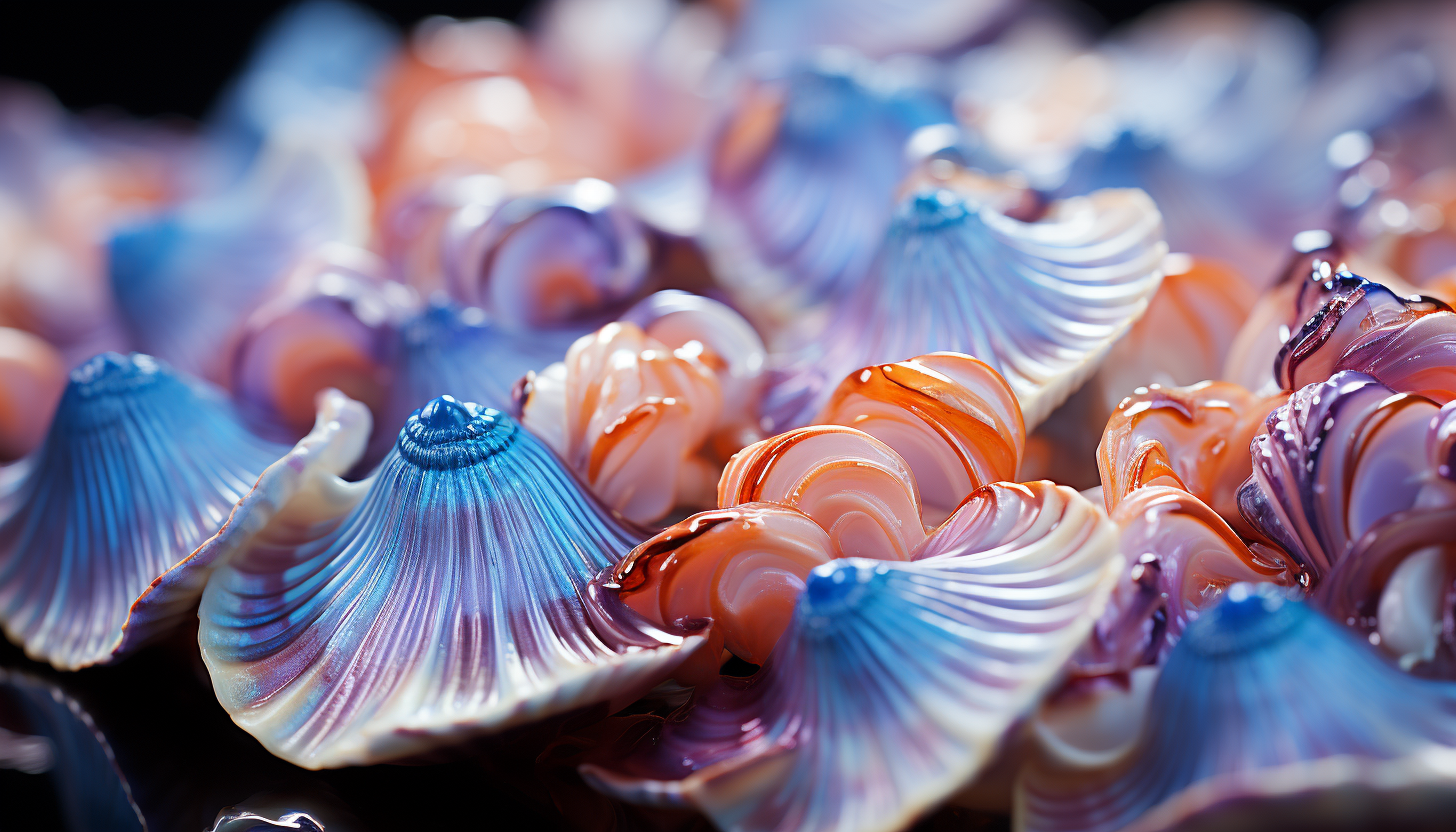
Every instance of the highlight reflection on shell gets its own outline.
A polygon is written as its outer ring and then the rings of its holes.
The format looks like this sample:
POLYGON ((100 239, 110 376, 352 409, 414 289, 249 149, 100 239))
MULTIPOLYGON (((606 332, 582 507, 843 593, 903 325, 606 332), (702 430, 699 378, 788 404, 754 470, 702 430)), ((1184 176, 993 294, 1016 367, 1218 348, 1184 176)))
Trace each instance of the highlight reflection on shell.
POLYGON ((720 417, 723 399, 714 371, 701 359, 701 345, 670 350, 632 323, 616 322, 573 343, 564 360, 527 376, 522 389, 522 422, 555 449, 607 504, 635 522, 652 522, 667 514, 676 505, 710 502, 715 469, 694 456, 720 417))
POLYGON ((6 634, 31 656, 67 670, 107 661, 173 622, 196 597, 196 592, 169 599, 183 609, 158 610, 156 615, 133 613, 133 605, 149 586, 211 535, 260 473, 284 448, 251 436, 221 393, 200 383, 187 380, 148 356, 108 353, 96 357, 74 370, 43 446, 11 470, 0 507, 0 613, 6 634))
POLYGON ((1028 429, 1037 425, 1093 372, 1108 349, 1139 317, 1158 288, 1165 253, 1160 214, 1146 194, 1136 190, 1107 190, 1051 204, 1044 217, 1034 222, 1017 221, 954 190, 919 190, 901 205, 881 247, 871 276, 836 305, 823 335, 797 348, 777 375, 765 404, 765 415, 778 426, 806 422, 829 394, 831 382, 858 368, 942 350, 965 353, 986 362, 1006 379, 1018 397, 1028 429))
POLYGON ((913 471, 927 523, 933 525, 946 518, 972 491, 991 482, 1015 480, 1026 440, 1020 406, 1007 382, 984 361, 954 353, 934 353, 904 361, 865 368, 844 378, 814 422, 851 426, 883 441, 904 458, 913 471))
POLYGON ((1249 530, 1238 509, 1238 490, 1253 471, 1248 447, 1269 414, 1288 399, 1282 392, 1262 397, 1229 382, 1205 382, 1182 388, 1166 388, 1156 385, 1135 392, 1121 403, 1108 422, 1097 452, 1103 499, 1110 514, 1126 496, 1145 485, 1162 484, 1184 489, 1215 510, 1224 520, 1238 530, 1249 530))
POLYGON ((1190 624, 1156 682, 1137 739, 1118 755, 1085 761, 1058 757, 1052 749, 1032 761, 1020 780, 1017 798, 1021 827, 1031 832, 1186 828, 1248 828, 1256 821, 1275 829, 1301 825, 1362 828, 1413 808, 1432 810, 1441 818, 1456 798, 1451 775, 1456 763, 1456 687, 1403 675, 1356 637, 1273 587, 1232 588, 1221 603, 1190 624))
POLYGON ((541 442, 498 411, 441 396, 414 413, 394 447, 370 479, 350 485, 333 476, 358 458, 367 423, 322 425, 291 454, 269 468, 219 533, 198 551, 196 564, 218 563, 200 604, 200 644, 219 700, 237 722, 276 755, 310 769, 390 760, 593 704, 624 705, 670 673, 702 640, 661 632, 610 597, 587 591, 589 578, 618 560, 642 538, 591 497, 541 442))
POLYGON ((908 463, 886 444, 859 430, 840 426, 818 425, 794 430, 753 444, 731 458, 718 483, 718 505, 723 508, 761 501, 780 503, 801 510, 828 532, 841 556, 904 559, 925 539, 918 489, 908 463))
POLYGON ((1311 384, 1291 396, 1288 403, 1271 413, 1266 422, 1267 433, 1256 437, 1252 446, 1254 474, 1239 491, 1240 510, 1255 530, 1287 551, 1306 586, 1316 586, 1363 535, 1384 517, 1419 506, 1456 504, 1456 485, 1442 471, 1445 458, 1431 459, 1440 444, 1429 440, 1437 429, 1437 404, 1419 395, 1400 394, 1367 375, 1343 370, 1322 383, 1311 384))
POLYGON ((723 830, 874 830, 899 828, 962 786, 985 764, 1011 723, 1033 703, 1086 633, 1121 565, 1111 524, 1075 492, 1046 483, 984 487, 907 563, 849 559, 824 564, 813 570, 784 635, 758 674, 748 681, 726 679, 699 689, 690 705, 624 760, 582 769, 589 782, 611 794, 635 801, 700 809, 723 830))

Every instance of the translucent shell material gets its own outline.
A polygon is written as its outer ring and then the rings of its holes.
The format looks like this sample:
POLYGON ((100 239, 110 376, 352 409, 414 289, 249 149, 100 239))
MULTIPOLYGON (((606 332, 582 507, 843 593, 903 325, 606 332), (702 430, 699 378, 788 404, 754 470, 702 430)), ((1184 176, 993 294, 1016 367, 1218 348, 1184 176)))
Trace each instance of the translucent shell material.
POLYGON ((227 344, 246 316, 262 302, 269 287, 284 276, 295 260, 328 241, 362 245, 367 239, 371 200, 362 166, 346 147, 284 134, 266 146, 242 181, 219 195, 183 204, 168 213, 119 231, 111 240, 109 250, 111 284, 121 317, 135 344, 192 374, 219 378, 227 344))
POLYGON ((765 405, 765 414, 779 426, 805 422, 830 393, 829 383, 858 368, 942 349, 979 357, 1002 375, 1015 391, 1028 429, 1036 425, 1094 372, 1107 350, 1139 317, 1158 288, 1165 249, 1158 210, 1143 191, 1106 190, 1052 204, 1043 218, 1033 223, 1012 219, 951 190, 920 191, 903 202, 880 250, 873 276, 837 305, 824 336, 800 348, 777 378, 765 405))
POLYGON ((1253 307, 1256 296, 1252 286, 1232 267, 1208 258, 1174 254, 1164 260, 1164 277, 1145 314, 1112 346, 1095 379, 1105 405, 1110 411, 1139 387, 1192 385, 1210 379, 1220 378, 1230 346, 1253 307))
POLYGON ((811 574, 786 632, 759 673, 749 681, 726 679, 699 690, 686 710, 663 725, 660 734, 617 763, 584 767, 586 779, 610 794, 637 801, 699 809, 722 830, 890 830, 902 828, 967 782, 985 764, 1013 721, 1031 706, 1087 632, 1121 566, 1111 524, 1080 495, 1047 482, 1023 486, 995 485, 980 490, 926 545, 911 564, 845 559, 818 566, 811 574))
POLYGON ((0 327, 0 461, 14 460, 32 451, 43 439, 57 403, 65 387, 67 376, 64 360, 53 346, 26 331, 0 327))
POLYGON ((1365 375, 1343 370, 1324 382, 1310 385, 1292 395, 1288 403, 1268 415, 1266 433, 1255 438, 1252 448, 1254 474, 1239 491, 1240 509, 1247 521, 1261 534, 1287 551, 1306 586, 1315 586, 1381 518, 1415 507, 1456 504, 1456 484, 1449 480, 1448 458, 1431 458, 1442 443, 1429 441, 1436 429, 1437 404, 1421 396, 1401 394, 1365 375))
POLYGON ((794 508, 768 503, 750 503, 697 514, 665 530, 642 544, 612 569, 606 588, 614 590, 628 606, 663 628, 691 629, 700 619, 712 618, 714 635, 728 651, 754 664, 763 664, 789 623, 795 603, 812 569, 840 556, 828 534, 814 520, 794 508))
POLYGON ((183 378, 148 356, 106 353, 74 370, 43 446, 11 470, 0 506, 0 617, 7 636, 34 658, 67 670, 107 661, 173 622, 197 598, 195 593, 174 599, 183 608, 158 616, 132 614, 132 606, 156 579, 188 555, 221 525, 228 511, 283 448, 250 435, 220 392, 183 378))
POLYGON ((76 830, 106 829, 121 832, 145 832, 147 825, 105 736, 99 731, 88 713, 60 688, 30 675, 0 668, 0 706, 9 729, 0 726, 0 767, 32 775, 46 774, 51 781, 61 817, 53 819, 57 828, 76 830))
POLYGON ((1456 762, 1456 688, 1403 675, 1360 640, 1298 602, 1285 600, 1275 588, 1235 588, 1219 604, 1190 625, 1156 682, 1137 739, 1122 753, 1088 761, 1062 758, 1051 749, 1028 765, 1017 788, 1018 827, 1033 832, 1190 828, 1247 828, 1254 820, 1280 818, 1284 827, 1367 828, 1405 801, 1448 807, 1453 800, 1451 775, 1456 762))
POLYGON ((612 317, 640 294, 647 275, 648 249, 643 227, 620 205, 615 188, 602 180, 584 179, 538 196, 525 196, 507 200, 493 210, 477 204, 464 207, 451 219, 444 242, 444 275, 449 293, 463 304, 485 309, 500 326, 516 329, 595 325, 612 317))
POLYGON ((522 421, 561 455, 606 503, 633 521, 650 522, 665 516, 676 504, 711 503, 713 469, 694 457, 716 423, 722 408, 721 392, 714 371, 700 359, 701 347, 670 350, 634 324, 617 322, 575 342, 563 361, 527 377, 523 387, 522 421))
POLYGON ((1110 514, 1124 498, 1137 489, 1151 484, 1170 485, 1189 491, 1236 528, 1248 530, 1238 510, 1238 489, 1253 471, 1248 448, 1269 414, 1287 400, 1286 394, 1256 395, 1235 384, 1224 382, 1205 382, 1184 388, 1166 388, 1156 385, 1133 393, 1120 404, 1110 420, 1096 452, 1104 502, 1110 514))
MULTIPOLYGON (((833 298, 859 284, 888 223, 896 187, 907 169, 903 145, 916 128, 949 120, 949 114, 925 94, 898 87, 872 67, 835 62, 827 57, 779 72, 761 74, 741 90, 711 149, 712 194, 702 236, 717 275, 768 322, 782 322, 799 307, 833 298)), ((881 359, 896 360, 927 349, 881 359)))
POLYGON ((828 531, 836 550, 844 556, 903 559, 926 538, 916 481, 907 462, 887 445, 858 429, 836 426, 812 426, 788 432, 753 444, 731 458, 718 484, 719 507, 766 501, 792 506, 811 517, 828 531))
POLYGON ((1086 647, 1074 659, 1075 672, 1080 675, 1122 674, 1144 665, 1160 665, 1191 620, 1220 599, 1228 586, 1237 582, 1293 585, 1296 577, 1279 563, 1268 563, 1255 556, 1232 529, 1198 498, 1179 488, 1152 484, 1139 489, 1120 502, 1110 517, 1120 530, 1120 550, 1129 562, 1129 570, 1118 584, 1086 647))
POLYGON ((1422 297, 1402 298, 1384 286, 1343 271, 1331 277, 1323 304, 1282 348, 1275 364, 1275 379, 1286 391, 1321 381, 1344 369, 1368 374, 1397 391, 1420 394, 1441 404, 1456 398, 1456 312, 1441 301, 1422 297))
POLYGON ((349 485, 331 475, 357 458, 367 426, 329 426, 269 469, 219 533, 200 549, 195 561, 220 563, 203 595, 199 641, 219 700, 237 722, 276 755, 306 768, 320 768, 390 760, 593 704, 623 705, 669 675, 701 639, 662 633, 612 598, 587 591, 589 578, 622 558, 641 538, 592 497, 539 440, 497 411, 442 396, 412 415, 390 453, 369 480, 349 485))

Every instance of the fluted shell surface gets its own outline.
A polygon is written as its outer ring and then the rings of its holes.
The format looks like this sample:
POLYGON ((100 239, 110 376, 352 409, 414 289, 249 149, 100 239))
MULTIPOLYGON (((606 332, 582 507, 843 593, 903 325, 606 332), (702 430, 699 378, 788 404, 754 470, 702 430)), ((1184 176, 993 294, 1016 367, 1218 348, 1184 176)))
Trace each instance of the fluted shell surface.
POLYGON ((297 258, 329 241, 360 245, 367 241, 371 199, 364 169, 346 146, 285 134, 266 146, 243 179, 218 194, 185 203, 175 209, 118 231, 109 242, 110 281, 120 316, 135 345, 194 375, 220 378, 228 339, 297 258))
POLYGON ((107 661, 172 621, 172 615, 129 617, 134 603, 152 582, 188 555, 219 528, 230 510, 285 447, 258 439, 246 430, 221 392, 184 378, 147 355, 105 353, 74 369, 43 446, 13 468, 0 505, 0 617, 7 635, 33 657, 67 670, 107 661))
POLYGON ((1288 403, 1268 415, 1266 431, 1252 442, 1253 475, 1239 490, 1239 506, 1244 517, 1261 536, 1278 544, 1290 557, 1306 586, 1315 586, 1375 524, 1389 515, 1417 507, 1456 504, 1456 486, 1439 455, 1437 404, 1419 395, 1399 393, 1364 374, 1342 370, 1325 382, 1308 385, 1291 396, 1288 403))
POLYGON ((1086 634, 1121 566, 1111 525, 1088 501, 1068 489, 1038 484, 989 486, 983 504, 964 525, 953 519, 925 546, 923 559, 908 563, 847 559, 826 563, 812 571, 787 630, 758 674, 748 681, 725 679, 699 690, 688 707, 630 755, 616 763, 583 767, 589 783, 625 799, 699 809, 725 832, 753 830, 890 830, 902 828, 969 780, 985 764, 1010 724, 1030 706, 1086 634))
POLYGON ((835 306, 824 334, 785 355, 764 406, 766 418, 779 427, 806 422, 830 394, 830 385, 857 368, 938 351, 957 351, 983 360, 1004 377, 1018 396, 1027 429, 1035 426, 1095 371, 1104 354, 1144 311, 1159 286, 1165 247, 1160 213, 1146 194, 1137 190, 1106 190, 1052 204, 1042 219, 1025 223, 978 204, 972 197, 944 188, 918 191, 903 201, 884 239, 870 277, 835 306))
POLYGON ((825 407, 815 419, 815 423, 851 426, 885 442, 905 459, 913 470, 922 501, 923 516, 929 526, 943 521, 973 490, 995 481, 1015 481, 1026 439, 1020 406, 1008 383, 985 362, 957 353, 935 353, 903 361, 864 368, 848 375, 834 391, 825 407))
POLYGON ((1220 604, 1191 623, 1165 666, 1152 692, 1137 740, 1120 754, 1085 765, 1047 753, 1035 757, 1020 779, 1016 803, 1017 827, 1028 832, 1240 828, 1279 809, 1279 801, 1294 800, 1284 822, 1330 829, 1343 823, 1369 829, 1377 816, 1427 800, 1447 814, 1456 795, 1456 687, 1403 674, 1359 638, 1273 587, 1233 587, 1220 604))
POLYGON ((61 811, 56 827, 72 830, 115 830, 119 832, 144 832, 148 827, 104 735, 97 728, 89 714, 60 688, 35 677, 9 669, 0 669, 0 706, 10 730, 0 726, 0 767, 34 775, 47 774, 61 811))
POLYGON ((410 417, 391 452, 367 482, 329 485, 337 499, 321 499, 305 485, 290 496, 286 486, 306 462, 282 461, 261 478, 257 490, 198 555, 221 562, 203 595, 199 641, 218 697, 235 721, 278 756, 311 769, 397 759, 592 704, 622 705, 663 679, 702 640, 661 632, 611 598, 587 591, 589 579, 624 556, 642 537, 598 503, 541 442, 498 411, 446 397, 434 399, 410 417))
MULTIPOLYGON (((702 237, 716 274, 765 322, 783 322, 800 307, 828 300, 852 289, 866 278, 868 264, 889 222, 897 185, 908 168, 903 151, 906 140, 918 127, 951 120, 946 108, 922 92, 901 86, 875 68, 824 56, 752 79, 735 103, 712 148, 712 194, 702 237)), ((926 350, 882 358, 895 361, 926 350)))

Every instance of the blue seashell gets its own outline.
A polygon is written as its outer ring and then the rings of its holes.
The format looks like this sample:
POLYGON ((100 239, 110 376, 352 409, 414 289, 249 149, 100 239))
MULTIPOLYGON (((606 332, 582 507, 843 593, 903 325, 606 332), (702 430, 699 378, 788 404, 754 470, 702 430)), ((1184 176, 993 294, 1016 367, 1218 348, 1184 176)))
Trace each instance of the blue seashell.
POLYGON ((882 244, 871 275, 833 306, 825 332, 782 355, 763 409, 776 431, 809 421, 842 377, 860 368, 938 351, 960 352, 981 359, 1005 377, 1020 401, 1028 431, 1089 377, 1109 348, 1141 315, 1160 284, 1165 247, 1159 211, 1145 193, 1135 190, 1106 190, 1052 204, 1043 219, 1025 223, 982 203, 982 195, 934 186, 913 192, 900 206, 882 244))
POLYGON ((364 7, 336 0, 310 0, 287 9, 275 19, 261 37, 246 66, 223 93, 210 119, 214 137, 246 161, 278 126, 303 124, 364 150, 377 140, 382 129, 375 94, 378 81, 399 47, 399 36, 390 24, 364 7))
POLYGON ((284 448, 251 436, 220 391, 186 379, 147 355, 104 353, 74 369, 43 446, 15 467, 0 504, 0 615, 6 634, 32 657, 68 670, 111 660, 167 625, 197 597, 186 593, 129 620, 133 605, 149 586, 216 531, 234 504, 284 448))
POLYGON ((788 830, 855 832, 899 829, 970 781, 989 760, 1011 724, 1035 703, 1088 632, 1122 567, 1111 522, 1076 492, 1047 483, 992 485, 978 492, 906 563, 853 558, 822 563, 811 572, 788 627, 757 675, 749 680, 724 679, 699 689, 691 704, 626 758, 581 769, 589 783, 621 799, 701 810, 723 831, 788 830))
POLYGON ((1234 586, 1217 606, 1189 624, 1153 689, 1137 740, 1119 755, 1082 765, 1045 754, 1033 760, 1018 785, 1018 828, 1033 832, 1184 828, 1246 828, 1251 821, 1281 818, 1286 826, 1374 828, 1374 817, 1437 807, 1445 814, 1426 815, 1425 822, 1449 816, 1456 789, 1456 685, 1419 679, 1397 670, 1358 637, 1269 585, 1234 586))
POLYGON ((360 245, 368 238, 371 198, 363 166, 348 148, 300 135, 279 135, 262 150, 243 180, 216 194, 183 203, 164 213, 118 230, 108 242, 109 277, 121 322, 135 346, 195 376, 222 379, 226 348, 247 315, 261 304, 269 290, 300 257, 331 241, 360 245))
POLYGON ((10 768, 33 774, 46 774, 51 781, 66 829, 79 832, 104 829, 119 832, 142 832, 148 827, 108 742, 82 707, 56 686, 15 670, 0 669, 0 711, 5 714, 7 727, 0 727, 0 768, 10 768))
POLYGON ((431 401, 409 417, 387 457, 366 481, 346 484, 331 474, 348 467, 361 451, 369 420, 325 420, 287 457, 268 469, 217 536, 200 548, 191 568, 219 563, 203 595, 199 641, 219 699, 236 721, 274 754, 306 768, 325 768, 395 759, 589 705, 624 705, 667 676, 702 640, 658 631, 613 599, 586 588, 592 577, 621 558, 646 535, 607 512, 541 442, 501 412, 444 396, 431 401))
POLYGON ((802 307, 833 298, 864 281, 876 245, 890 221, 896 189, 908 168, 903 146, 917 128, 950 120, 948 107, 924 91, 900 85, 872 67, 827 55, 761 74, 728 121, 713 150, 710 203, 702 231, 704 246, 726 286, 740 295, 745 308, 763 308, 775 317, 787 317, 802 307))

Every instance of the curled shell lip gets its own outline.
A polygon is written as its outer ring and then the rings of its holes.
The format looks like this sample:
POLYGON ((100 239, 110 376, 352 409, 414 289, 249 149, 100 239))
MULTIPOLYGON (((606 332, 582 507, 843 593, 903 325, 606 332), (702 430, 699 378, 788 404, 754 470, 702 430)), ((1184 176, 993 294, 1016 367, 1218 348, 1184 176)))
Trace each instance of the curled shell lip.
POLYGON ((699 688, 689 708, 624 759, 582 767, 587 781, 612 795, 635 801, 700 809, 724 830, 886 830, 899 828, 964 784, 989 758, 1007 728, 1034 701, 1090 627, 1121 565, 1111 524, 1086 498, 1050 483, 994 484, 981 489, 908 563, 844 558, 819 565, 809 574, 788 628, 757 675, 748 681, 725 679, 699 688))
POLYGON ((1360 639, 1287 595, 1288 590, 1266 585, 1235 585, 1218 605, 1191 623, 1159 676, 1135 743, 1115 757, 1095 759, 1081 765, 1046 752, 1034 758, 1018 784, 1017 807, 1026 830, 1089 829, 1162 829, 1247 806, 1341 790, 1363 777, 1376 775, 1377 791, 1399 792, 1438 783, 1451 800, 1450 772, 1456 761, 1455 691, 1449 684, 1415 678, 1391 666, 1360 639), (1361 703, 1387 702, 1377 715, 1361 703), (1200 718, 1187 720, 1193 708, 1200 718))
POLYGON ((228 511, 282 447, 251 435, 220 391, 183 377, 149 356, 105 353, 74 369, 44 444, 22 463, 18 475, 8 484, 0 520, 0 619, 7 635, 33 657, 67 670, 112 660, 176 622, 197 597, 196 590, 169 594, 165 612, 134 617, 132 608, 157 580, 217 529, 228 511))
POLYGON ((226 525, 194 558, 199 564, 218 563, 203 595, 199 640, 220 701, 238 723, 277 756, 312 769, 392 760, 596 703, 624 704, 666 677, 703 641, 698 635, 665 632, 588 583, 641 539, 641 533, 600 505, 541 442, 497 410, 441 396, 414 413, 401 431, 396 445, 368 480, 350 485, 337 478, 360 454, 369 424, 361 406, 332 393, 343 419, 325 420, 288 455, 269 468, 226 525))

